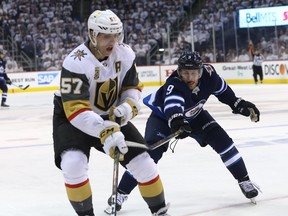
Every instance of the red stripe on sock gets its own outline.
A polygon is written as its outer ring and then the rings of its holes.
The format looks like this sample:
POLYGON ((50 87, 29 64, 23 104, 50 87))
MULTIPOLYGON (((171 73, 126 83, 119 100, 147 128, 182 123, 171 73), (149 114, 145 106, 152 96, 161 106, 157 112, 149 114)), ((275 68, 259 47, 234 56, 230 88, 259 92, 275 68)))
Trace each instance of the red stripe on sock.
POLYGON ((65 183, 65 186, 71 188, 77 188, 81 187, 89 182, 89 179, 85 180, 85 181, 78 184, 73 185, 65 183))
POLYGON ((150 185, 158 181, 159 177, 160 179, 159 174, 157 177, 148 182, 142 183, 138 183, 139 185, 144 186, 146 185, 150 185))

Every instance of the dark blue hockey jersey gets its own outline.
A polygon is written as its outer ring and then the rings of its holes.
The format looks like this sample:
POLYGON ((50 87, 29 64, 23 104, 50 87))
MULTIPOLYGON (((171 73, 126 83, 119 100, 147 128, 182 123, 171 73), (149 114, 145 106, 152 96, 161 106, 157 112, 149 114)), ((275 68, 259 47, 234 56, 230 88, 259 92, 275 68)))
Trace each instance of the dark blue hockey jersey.
POLYGON ((234 104, 237 99, 232 89, 227 85, 226 81, 217 74, 213 66, 209 64, 203 64, 203 73, 200 79, 196 88, 191 91, 188 87, 179 77, 177 71, 174 71, 167 79, 165 84, 159 88, 156 92, 149 95, 143 99, 144 104, 151 108, 153 112, 159 116, 168 120, 173 114, 179 113, 183 113, 186 119, 190 121, 196 117, 203 109, 203 105, 205 104, 208 99, 210 95, 215 95, 219 101, 228 105, 233 109, 234 108, 234 104))
POLYGON ((5 70, 6 68, 6 61, 5 61, 1 59, 0 60, 0 79, 4 79, 7 80, 8 78, 8 77, 5 70))

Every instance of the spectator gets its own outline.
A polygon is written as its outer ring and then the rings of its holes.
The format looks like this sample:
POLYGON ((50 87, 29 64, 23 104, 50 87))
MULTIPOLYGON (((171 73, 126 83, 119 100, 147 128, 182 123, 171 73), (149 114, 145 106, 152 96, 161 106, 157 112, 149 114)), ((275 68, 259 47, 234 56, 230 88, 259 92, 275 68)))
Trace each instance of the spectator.
POLYGON ((245 61, 249 61, 250 59, 250 58, 246 50, 244 48, 243 50, 242 48, 241 53, 238 58, 238 61, 245 62, 245 61))

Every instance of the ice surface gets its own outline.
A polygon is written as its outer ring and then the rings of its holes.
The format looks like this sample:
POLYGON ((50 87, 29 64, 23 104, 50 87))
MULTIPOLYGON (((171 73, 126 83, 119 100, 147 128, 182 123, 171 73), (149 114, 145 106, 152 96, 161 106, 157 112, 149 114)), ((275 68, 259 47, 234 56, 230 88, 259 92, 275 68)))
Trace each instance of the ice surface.
MULTIPOLYGON (((222 215, 235 216, 288 216, 288 210, 288 103, 288 85, 231 85, 237 95, 256 104, 261 112, 261 121, 253 124, 249 119, 239 115, 232 114, 229 107, 218 102, 212 95, 205 107, 226 130, 233 139, 244 159, 251 179, 261 187, 262 192, 257 199, 257 205, 251 204, 242 194, 236 182, 224 166, 219 157, 210 147, 202 148, 192 139, 185 139, 178 142, 174 153, 168 151, 159 163, 159 169, 165 189, 166 200, 171 203, 170 214, 174 216, 190 216, 194 215, 209 216, 218 216, 222 215)), ((62 174, 54 165, 52 138, 52 132, 53 92, 23 93, 9 94, 7 103, 12 107, 0 110, 0 216, 76 216, 66 197, 62 174)), ((112 191, 112 174, 113 162, 108 156, 92 150, 89 174, 92 187, 95 212, 97 216, 106 215, 103 211, 106 206, 106 202, 112 191)), ((138 190, 134 190, 118 215, 136 216, 151 215, 138 190)), ((145 121, 150 113, 148 108, 143 107, 140 115, 133 121, 143 134, 145 126, 145 121)), ((143 95, 155 90, 155 87, 145 87, 143 95)), ((124 172, 121 167, 120 173, 124 172)))

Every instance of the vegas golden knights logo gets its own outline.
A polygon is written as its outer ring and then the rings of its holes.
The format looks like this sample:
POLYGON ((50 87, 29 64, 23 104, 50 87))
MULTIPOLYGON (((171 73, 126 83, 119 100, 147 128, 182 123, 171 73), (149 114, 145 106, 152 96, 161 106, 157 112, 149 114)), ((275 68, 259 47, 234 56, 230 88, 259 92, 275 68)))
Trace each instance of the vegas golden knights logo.
POLYGON ((102 83, 97 83, 96 88, 96 92, 94 106, 101 110, 106 111, 110 109, 110 108, 114 103, 117 97, 118 93, 118 77, 117 77, 113 80, 114 79, 110 79, 102 83))

